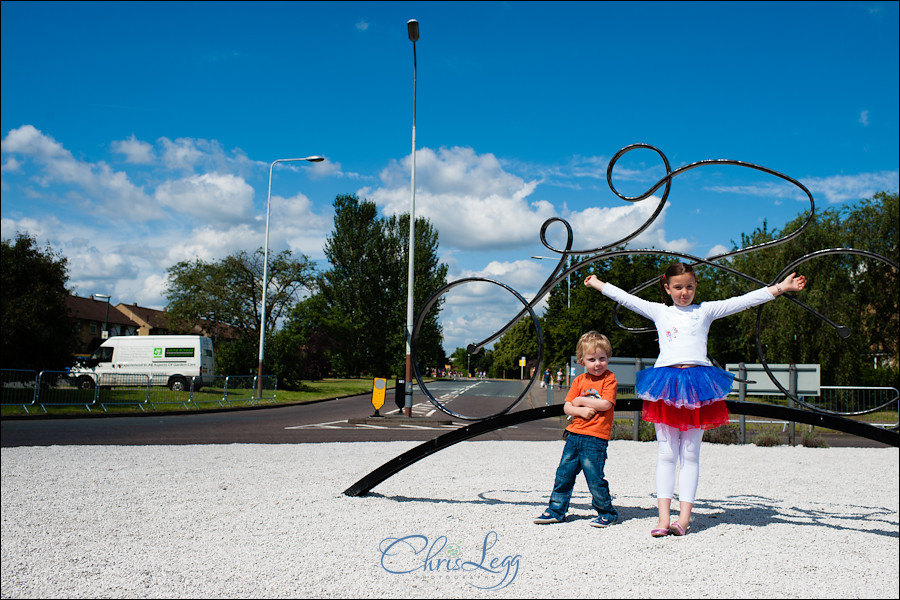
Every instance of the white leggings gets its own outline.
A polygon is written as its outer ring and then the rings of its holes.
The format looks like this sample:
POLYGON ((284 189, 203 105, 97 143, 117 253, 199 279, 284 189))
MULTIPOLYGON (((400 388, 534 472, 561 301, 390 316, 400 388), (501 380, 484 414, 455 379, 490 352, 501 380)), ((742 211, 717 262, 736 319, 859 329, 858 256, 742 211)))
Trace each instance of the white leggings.
POLYGON ((699 480, 699 459, 701 443, 703 433, 703 429, 692 429, 685 431, 657 422, 655 426, 658 445, 658 458, 656 476, 657 499, 673 499, 675 483, 676 467, 679 458, 681 462, 681 468, 679 478, 679 501, 693 503, 695 499, 699 480))

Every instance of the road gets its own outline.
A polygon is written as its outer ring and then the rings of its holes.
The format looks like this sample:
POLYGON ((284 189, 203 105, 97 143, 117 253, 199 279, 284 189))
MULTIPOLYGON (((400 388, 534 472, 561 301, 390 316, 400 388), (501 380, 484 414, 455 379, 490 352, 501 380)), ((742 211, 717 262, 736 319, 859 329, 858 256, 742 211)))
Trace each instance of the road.
MULTIPOLYGON (((153 412, 132 416, 101 416, 94 414, 71 418, 45 418, 41 417, 5 418, 0 422, 0 447, 67 445, 169 445, 259 443, 281 444, 374 441, 429 441, 446 432, 469 424, 474 421, 449 415, 435 407, 421 390, 416 387, 411 418, 399 416, 392 393, 379 412, 384 418, 372 418, 374 411, 369 394, 332 400, 291 405, 274 405, 241 409, 185 413, 163 413, 153 412)), ((502 411, 509 407, 524 390, 524 382, 465 379, 457 381, 440 381, 427 384, 431 395, 451 412, 465 417, 482 418, 502 411)), ((556 417, 526 423, 484 434, 472 439, 540 441, 561 439, 565 424, 564 419, 556 417)), ((845 434, 825 433, 821 435, 830 446, 887 447, 881 443, 845 434)), ((548 398, 547 390, 535 386, 512 410, 517 411, 546 405, 548 398)), ((552 402, 563 403, 565 391, 555 388, 552 402)))
MULTIPOLYGON (((386 418, 369 418, 375 413, 370 394, 319 402, 221 411, 170 414, 150 413, 132 416, 105 416, 89 415, 77 418, 4 418, 0 424, 0 443, 3 447, 65 445, 153 445, 263 443, 303 443, 410 440, 428 441, 447 431, 467 425, 473 421, 450 416, 436 408, 417 387, 413 400, 412 418, 399 418, 392 394, 378 413, 386 418)), ((499 412, 512 404, 525 387, 519 382, 467 379, 469 380, 431 382, 427 388, 436 399, 458 415, 481 418, 499 412)), ((552 440, 561 438, 564 424, 561 418, 550 418, 482 435, 474 439, 511 440, 552 440)), ((545 390, 538 388, 531 391, 513 410, 520 410, 545 405, 547 395, 545 390)), ((563 402, 564 393, 556 389, 556 402, 563 402)))

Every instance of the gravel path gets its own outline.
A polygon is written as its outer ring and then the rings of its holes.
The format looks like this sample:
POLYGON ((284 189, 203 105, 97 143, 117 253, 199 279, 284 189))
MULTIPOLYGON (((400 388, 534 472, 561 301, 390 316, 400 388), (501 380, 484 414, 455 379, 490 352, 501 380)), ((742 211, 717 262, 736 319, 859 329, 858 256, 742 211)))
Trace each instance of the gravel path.
POLYGON ((590 496, 580 476, 567 523, 539 526, 531 521, 544 509, 563 442, 469 441, 434 454, 382 483, 366 498, 346 497, 342 491, 376 467, 414 446, 417 442, 174 446, 59 446, 2 449, 2 597, 155 598, 333 597, 338 598, 528 597, 847 598, 897 598, 900 551, 898 448, 817 448, 702 445, 700 487, 691 531, 686 537, 650 538, 655 521, 654 473, 655 443, 612 441, 606 470, 621 521, 607 530, 590 527, 590 496))

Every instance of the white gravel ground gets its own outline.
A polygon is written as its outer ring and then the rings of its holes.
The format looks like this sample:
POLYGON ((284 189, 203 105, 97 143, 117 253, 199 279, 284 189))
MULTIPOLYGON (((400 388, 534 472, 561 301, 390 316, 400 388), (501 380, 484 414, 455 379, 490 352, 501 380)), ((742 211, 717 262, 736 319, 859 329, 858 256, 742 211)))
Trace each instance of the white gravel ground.
POLYGON ((655 524, 654 443, 612 441, 606 470, 621 521, 607 530, 590 527, 590 496, 580 476, 567 523, 537 526, 531 520, 544 509, 563 442, 469 441, 436 453, 382 483, 367 497, 347 497, 342 492, 373 469, 414 446, 417 442, 180 446, 80 446, 2 448, 2 597, 195 598, 293 597, 378 598, 666 597, 680 598, 898 598, 900 552, 898 508, 898 449, 772 447, 702 445, 700 492, 688 536, 652 539, 648 533, 655 524))

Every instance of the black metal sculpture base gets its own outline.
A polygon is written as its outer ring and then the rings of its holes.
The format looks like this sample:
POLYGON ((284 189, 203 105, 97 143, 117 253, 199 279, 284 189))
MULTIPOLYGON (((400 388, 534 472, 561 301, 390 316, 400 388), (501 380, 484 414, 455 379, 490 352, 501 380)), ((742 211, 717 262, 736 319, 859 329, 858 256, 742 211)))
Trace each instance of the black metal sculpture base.
MULTIPOLYGON (((479 421, 462 428, 449 432, 422 444, 398 456, 371 472, 343 492, 349 496, 365 496, 377 485, 409 466, 430 455, 455 444, 495 430, 531 421, 564 415, 563 404, 558 404, 500 415, 479 421)), ((764 417, 813 425, 851 434, 900 448, 900 432, 880 428, 844 418, 780 406, 727 400, 727 405, 732 414, 764 417)), ((641 410, 642 401, 638 399, 623 399, 618 402, 616 408, 621 411, 641 410)))

